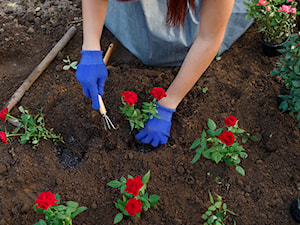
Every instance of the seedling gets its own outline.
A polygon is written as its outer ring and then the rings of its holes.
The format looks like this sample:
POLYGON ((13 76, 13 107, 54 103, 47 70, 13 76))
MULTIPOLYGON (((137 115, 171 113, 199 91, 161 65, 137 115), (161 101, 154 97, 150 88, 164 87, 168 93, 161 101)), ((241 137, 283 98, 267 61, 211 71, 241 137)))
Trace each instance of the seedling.
POLYGON ((208 87, 204 87, 203 86, 202 91, 204 94, 207 93, 208 89, 208 87))
MULTIPOLYGON (((215 194, 215 195, 217 198, 216 202, 210 191, 208 191, 209 195, 210 202, 212 205, 208 207, 207 211, 200 216, 205 220, 205 221, 203 225, 211 225, 209 224, 216 225, 225 225, 224 221, 229 217, 229 215, 225 215, 229 213, 233 215, 237 215, 237 214, 227 208, 227 204, 222 202, 222 196, 215 194)), ((236 225, 235 219, 234 221, 234 225, 236 225)))
POLYGON ((75 70, 77 69, 77 67, 78 61, 71 62, 70 58, 69 57, 68 55, 67 58, 68 59, 63 59, 63 62, 67 63, 67 65, 64 65, 63 70, 68 70, 72 68, 75 70))

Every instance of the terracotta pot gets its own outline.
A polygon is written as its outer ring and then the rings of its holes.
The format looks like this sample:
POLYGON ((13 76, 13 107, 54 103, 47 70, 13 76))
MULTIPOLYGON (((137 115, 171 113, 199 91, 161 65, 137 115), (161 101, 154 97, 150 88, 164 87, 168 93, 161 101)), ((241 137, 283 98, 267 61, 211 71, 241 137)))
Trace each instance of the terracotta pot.
POLYGON ((296 222, 300 223, 300 207, 299 209, 300 205, 300 194, 297 199, 293 200, 293 201, 290 206, 290 210, 291 214, 295 221, 298 221, 296 222))

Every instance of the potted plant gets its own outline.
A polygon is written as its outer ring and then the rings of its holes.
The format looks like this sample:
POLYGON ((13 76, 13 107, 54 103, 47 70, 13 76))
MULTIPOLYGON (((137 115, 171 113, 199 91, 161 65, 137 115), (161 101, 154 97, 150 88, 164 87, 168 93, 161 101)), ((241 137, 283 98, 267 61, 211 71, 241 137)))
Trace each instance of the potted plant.
POLYGON ((276 63, 277 67, 271 72, 270 76, 280 76, 284 82, 281 93, 278 96, 280 99, 279 109, 283 112, 289 112, 289 114, 293 116, 295 115, 297 120, 299 123, 298 127, 300 128, 300 63, 299 65, 300 59, 300 32, 291 35, 289 40, 283 45, 284 49, 278 50, 283 53, 284 53, 284 57, 279 59, 280 60, 276 63))
POLYGON ((295 221, 299 222, 300 224, 300 193, 297 198, 293 200, 290 206, 290 210, 291 214, 295 221))
POLYGON ((293 33, 294 28, 296 25, 296 18, 297 14, 296 10, 297 6, 297 0, 251 0, 245 3, 248 8, 247 13, 246 19, 253 18, 255 26, 258 28, 258 33, 259 39, 262 44, 264 54, 267 56, 275 56, 281 54, 277 50, 281 47, 284 42, 288 40, 289 36, 293 33))

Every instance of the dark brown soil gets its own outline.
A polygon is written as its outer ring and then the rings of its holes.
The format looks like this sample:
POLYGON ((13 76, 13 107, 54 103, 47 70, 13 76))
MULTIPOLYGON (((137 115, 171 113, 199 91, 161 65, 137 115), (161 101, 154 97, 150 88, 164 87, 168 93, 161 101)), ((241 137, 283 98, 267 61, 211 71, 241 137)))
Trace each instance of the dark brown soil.
MULTIPOLYGON (((209 205, 208 190, 222 196, 228 207, 239 215, 230 218, 226 224, 233 224, 232 218, 240 225, 292 225, 297 224, 290 215, 290 205, 297 195, 300 184, 300 149, 298 124, 295 118, 278 110, 276 101, 281 85, 280 79, 269 76, 279 57, 271 58, 264 56, 256 34, 256 30, 252 27, 227 51, 222 55, 220 61, 213 61, 205 73, 184 99, 174 115, 171 136, 167 144, 154 149, 136 142, 128 124, 119 108, 121 106, 120 95, 123 90, 131 90, 137 92, 140 102, 148 100, 148 94, 152 87, 160 86, 166 89, 176 75, 178 67, 166 68, 145 66, 122 46, 106 28, 101 43, 105 49, 111 42, 115 44, 115 49, 109 62, 110 68, 103 98, 110 118, 120 128, 109 131, 104 130, 102 118, 99 112, 92 110, 90 100, 83 96, 81 87, 76 80, 74 70, 63 71, 63 60, 69 56, 72 61, 79 60, 82 40, 81 23, 69 23, 80 20, 80 1, 16 1, 18 7, 7 6, 7 0, 0 4, 0 108, 4 107, 12 95, 71 25, 76 25, 78 30, 75 36, 26 93, 17 106, 21 105, 36 115, 42 106, 47 127, 62 135, 66 144, 56 146, 50 141, 43 140, 36 150, 32 149, 30 144, 20 145, 17 139, 10 138, 10 143, 0 145, 0 224, 33 224, 44 216, 32 210, 33 203, 40 192, 49 190, 60 194, 63 203, 69 200, 76 201, 89 209, 75 218, 74 224, 112 224, 114 216, 118 213, 113 204, 121 197, 118 191, 107 186, 108 182, 128 175, 141 176, 151 169, 151 178, 148 188, 149 193, 162 196, 157 206, 142 214, 140 219, 125 218, 120 224, 137 224, 141 225, 156 224, 181 225, 203 224, 201 217, 209 205), (248 142, 243 145, 250 157, 242 161, 241 166, 246 170, 246 177, 241 176, 231 167, 202 158, 196 164, 190 164, 195 154, 189 148, 195 139, 199 137, 206 124, 208 118, 212 118, 219 126, 223 126, 223 119, 229 115, 237 116, 241 127, 253 134, 261 137, 261 142, 248 142), (203 86, 208 88, 207 94, 202 92, 203 86), (220 182, 216 183, 216 177, 220 177, 220 182)), ((13 130, 13 125, 1 123, 0 130, 13 130)), ((17 117, 19 113, 16 106, 11 112, 17 117)))

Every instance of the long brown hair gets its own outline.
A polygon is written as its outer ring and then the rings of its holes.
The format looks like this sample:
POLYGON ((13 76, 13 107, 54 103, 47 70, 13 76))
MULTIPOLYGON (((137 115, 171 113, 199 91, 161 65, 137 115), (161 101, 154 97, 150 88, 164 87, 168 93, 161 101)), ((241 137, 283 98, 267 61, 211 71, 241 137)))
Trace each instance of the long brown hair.
POLYGON ((168 0, 168 8, 166 22, 168 26, 170 26, 175 27, 175 26, 179 27, 183 26, 188 9, 188 5, 194 10, 196 10, 195 1, 196 0, 168 0))
MULTIPOLYGON (((167 16, 166 19, 166 23, 168 26, 175 27, 179 27, 183 26, 184 22, 188 9, 188 5, 194 10, 196 10, 195 1, 196 0, 168 0, 167 6, 168 6, 167 16)), ((120 1, 134 1, 132 0, 117 0, 120 1)))

